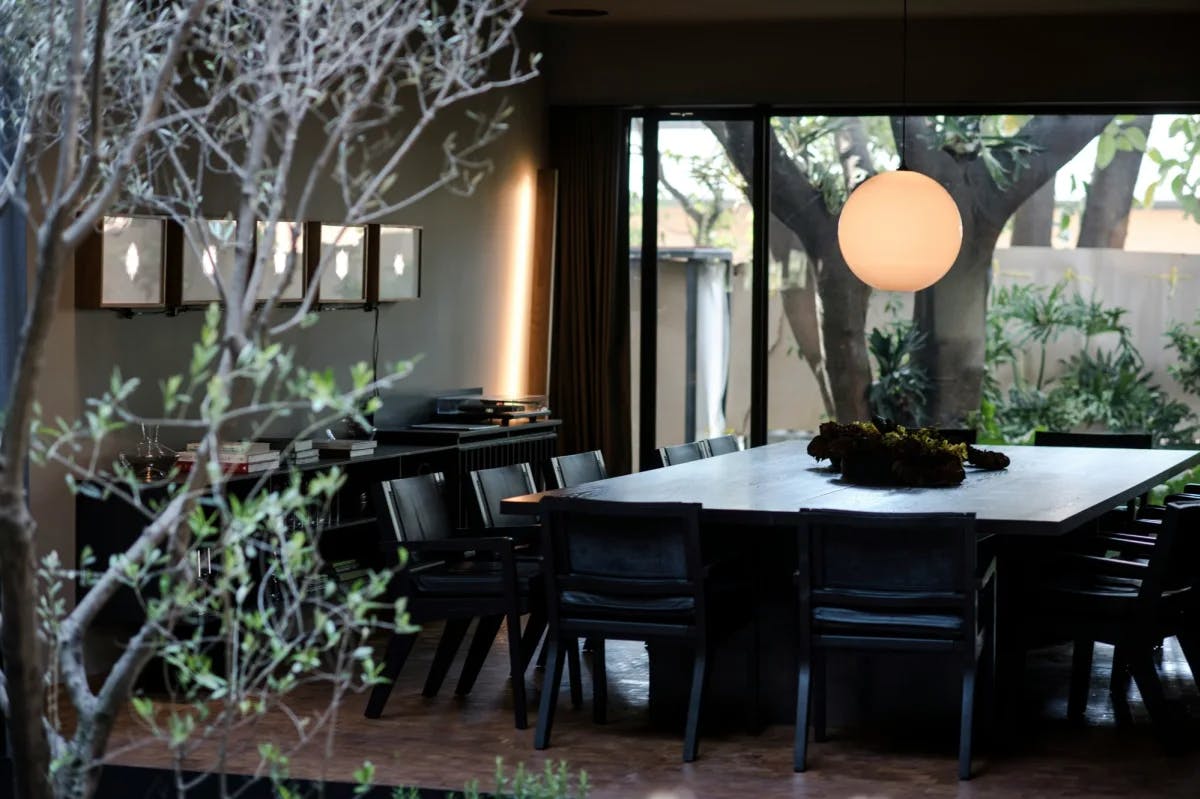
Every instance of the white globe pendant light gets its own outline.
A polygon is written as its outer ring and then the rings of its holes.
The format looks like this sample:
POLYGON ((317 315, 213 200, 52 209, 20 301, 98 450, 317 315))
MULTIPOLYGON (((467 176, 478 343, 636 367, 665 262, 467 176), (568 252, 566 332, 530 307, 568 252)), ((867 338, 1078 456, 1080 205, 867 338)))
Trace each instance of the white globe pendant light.
POLYGON ((938 182, 926 175, 906 169, 904 154, 907 124, 907 4, 905 0, 903 22, 902 107, 902 131, 899 142, 900 164, 898 171, 876 174, 855 188, 842 208, 838 225, 839 248, 850 270, 861 280, 876 289, 890 291, 917 291, 933 285, 950 270, 960 250, 962 238, 962 219, 954 199, 938 182))
POLYGON ((838 226, 839 245, 847 265, 859 279, 876 289, 888 291, 917 291, 932 285, 948 272, 958 255, 962 238, 962 222, 956 203, 941 185, 928 176, 907 169, 875 175, 857 187, 842 208, 838 226))

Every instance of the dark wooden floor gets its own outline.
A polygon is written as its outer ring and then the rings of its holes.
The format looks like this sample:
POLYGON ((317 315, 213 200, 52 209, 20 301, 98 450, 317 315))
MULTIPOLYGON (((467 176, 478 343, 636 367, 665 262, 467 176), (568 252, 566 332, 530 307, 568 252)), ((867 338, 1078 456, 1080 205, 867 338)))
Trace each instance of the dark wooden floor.
MULTIPOLYGON (((975 761, 976 779, 961 784, 955 779, 955 728, 899 736, 879 729, 833 729, 830 742, 810 746, 810 772, 796 776, 791 769, 792 727, 772 726, 759 735, 733 733, 702 738, 699 761, 682 765, 680 736, 648 727, 646 659, 642 645, 609 643, 610 723, 593 726, 589 704, 572 711, 564 689, 552 748, 543 754, 532 749, 533 730, 513 730, 507 678, 507 659, 500 638, 473 693, 464 699, 453 697, 454 670, 439 698, 423 699, 420 690, 436 639, 432 630, 420 640, 381 720, 362 717, 363 697, 352 696, 338 721, 334 755, 328 759, 315 747, 292 760, 294 776, 345 779, 367 758, 376 765, 378 783, 460 788, 470 778, 489 788, 496 757, 540 769, 547 756, 588 772, 595 797, 927 797, 1200 797, 1200 696, 1173 638, 1166 643, 1161 669, 1169 696, 1179 698, 1189 715, 1191 746, 1184 755, 1164 756, 1153 739, 1135 689, 1130 690, 1135 724, 1118 729, 1106 691, 1111 648, 1097 646, 1088 716, 1083 726, 1065 722, 1070 649, 1045 650, 1030 655, 1024 733, 1003 755, 980 750, 975 761)), ((257 764, 256 743, 272 738, 285 748, 294 739, 289 720, 277 713, 245 732, 230 761, 230 771, 251 771, 257 764)), ((122 750, 111 760, 130 765, 168 765, 161 750, 136 744, 137 723, 126 717, 113 743, 122 750)), ((301 714, 322 704, 317 694, 299 694, 292 709, 301 714)), ((539 687, 542 673, 530 671, 532 686, 539 687)), ((187 765, 204 770, 203 757, 187 765)), ((531 711, 540 692, 530 691, 531 711)))

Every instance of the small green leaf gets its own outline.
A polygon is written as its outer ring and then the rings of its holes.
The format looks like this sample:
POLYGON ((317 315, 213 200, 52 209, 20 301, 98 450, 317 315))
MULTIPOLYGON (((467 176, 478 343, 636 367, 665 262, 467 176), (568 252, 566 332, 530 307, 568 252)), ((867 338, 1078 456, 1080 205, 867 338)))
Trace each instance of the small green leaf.
POLYGON ((1098 141, 1096 164, 1098 169, 1105 169, 1111 162, 1115 156, 1117 149, 1114 136, 1102 135, 1098 141))

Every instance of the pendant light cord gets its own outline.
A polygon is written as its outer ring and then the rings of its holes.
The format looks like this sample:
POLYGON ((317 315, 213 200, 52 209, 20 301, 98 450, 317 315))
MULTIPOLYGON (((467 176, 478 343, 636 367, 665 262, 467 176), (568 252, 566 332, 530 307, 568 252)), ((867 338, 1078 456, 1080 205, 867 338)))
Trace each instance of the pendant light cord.
POLYGON ((906 161, 907 115, 907 58, 908 36, 908 0, 903 0, 902 37, 902 96, 901 107, 902 123, 901 140, 899 144, 899 151, 900 157, 899 170, 907 170, 906 161))

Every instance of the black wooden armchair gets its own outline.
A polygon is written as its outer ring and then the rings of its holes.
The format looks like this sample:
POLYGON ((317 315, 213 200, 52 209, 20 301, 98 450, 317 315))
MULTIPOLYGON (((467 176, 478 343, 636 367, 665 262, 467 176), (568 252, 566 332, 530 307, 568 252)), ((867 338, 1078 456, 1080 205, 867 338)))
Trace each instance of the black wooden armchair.
MULTIPOLYGON (((538 492, 531 466, 525 462, 470 472, 470 477, 474 491, 480 523, 484 529, 501 531, 528 546, 517 560, 522 561, 529 560, 541 565, 541 528, 538 516, 501 513, 501 503, 506 498, 538 492)), ((546 614, 542 595, 538 596, 531 607, 531 613, 522 638, 522 651, 526 653, 526 662, 537 647, 546 629, 546 614)), ((573 706, 578 707, 582 704, 582 680, 579 656, 577 647, 568 657, 570 690, 573 706)), ((490 632, 494 638, 498 628, 497 622, 496 629, 481 626, 476 630, 475 639, 490 632)), ((544 666, 548 651, 543 644, 538 666, 544 666)), ((464 677, 472 683, 475 675, 464 672, 464 677)))
POLYGON ((741 449, 739 442, 736 436, 732 435, 726 435, 707 439, 702 442, 708 457, 713 457, 740 451, 741 449))
POLYGON ((1130 720, 1126 696, 1130 674, 1158 731, 1169 743, 1170 717, 1152 653, 1165 637, 1176 636, 1200 688, 1200 501, 1169 503, 1156 535, 1138 540, 1131 538, 1121 543, 1138 560, 1079 554, 1064 555, 1057 576, 1043 585, 1038 597, 1039 624, 1074 640, 1073 666, 1068 716, 1081 718, 1086 708, 1094 645, 1097 640, 1115 645, 1111 689, 1119 720, 1130 720))
POLYGON ((709 456, 705 448, 704 443, 700 441, 696 441, 682 444, 663 447, 656 450, 657 462, 656 466, 661 467, 670 466, 703 459, 709 456))
POLYGON ((550 481, 553 488, 567 488, 606 479, 608 476, 603 456, 598 450, 550 458, 550 481))
MULTIPOLYGON (((697 755, 701 704, 708 671, 709 645, 716 636, 733 632, 750 613, 739 614, 736 606, 745 605, 750 591, 731 591, 727 602, 708 599, 718 583, 708 580, 699 545, 699 504, 608 502, 550 496, 541 501, 547 530, 543 540, 549 625, 550 661, 549 690, 543 690, 534 745, 539 750, 549 747, 565 653, 580 636, 603 640, 625 640, 680 643, 692 649, 694 657, 682 760, 690 763, 697 755)), ((593 679, 593 710, 596 723, 605 721, 606 683, 601 649, 593 679)), ((747 661, 748 688, 754 705, 757 693, 757 646, 752 646, 747 661)))
MULTIPOLYGON (((486 626, 492 633, 476 634, 465 661, 457 692, 464 695, 472 687, 502 620, 507 620, 515 727, 523 730, 527 725, 524 673, 529 654, 520 645, 520 615, 530 612, 531 605, 540 600, 540 563, 516 558, 514 540, 508 536, 456 537, 442 496, 443 476, 438 473, 388 481, 375 486, 375 500, 382 538, 397 542, 386 547, 393 553, 401 546, 412 556, 407 566, 399 571, 393 589, 397 595, 407 596, 410 619, 417 624, 445 620, 445 625, 422 693, 428 697, 436 696, 472 620, 478 617, 480 630, 486 626)), ((415 643, 416 633, 393 633, 388 642, 383 671, 384 681, 373 688, 364 714, 370 719, 381 716, 393 685, 415 643)))
POLYGON ((973 514, 884 514, 801 510, 797 578, 799 606, 798 685, 794 762, 795 771, 806 770, 810 703, 816 741, 825 738, 825 655, 831 650, 943 653, 960 664, 962 687, 959 751, 959 779, 970 779, 976 675, 985 646, 988 654, 984 664, 994 663, 994 604, 995 572, 992 562, 977 570, 977 540, 973 514), (986 592, 986 613, 979 612, 980 594, 986 592))

